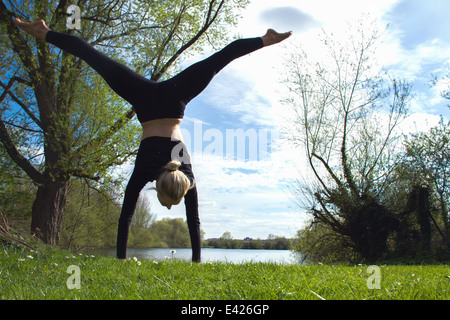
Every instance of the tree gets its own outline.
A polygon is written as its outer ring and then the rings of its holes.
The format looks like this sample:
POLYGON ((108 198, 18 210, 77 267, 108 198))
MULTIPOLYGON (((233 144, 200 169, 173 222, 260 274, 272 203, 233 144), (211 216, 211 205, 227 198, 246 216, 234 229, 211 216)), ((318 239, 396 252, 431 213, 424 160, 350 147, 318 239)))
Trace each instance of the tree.
POLYGON ((430 249, 442 256, 450 247, 449 213, 450 187, 448 181, 450 174, 450 154, 449 150, 450 144, 450 123, 445 124, 442 118, 440 123, 426 132, 414 133, 404 139, 404 151, 399 154, 399 164, 394 172, 392 182, 389 186, 390 191, 387 197, 391 202, 395 203, 401 219, 401 229, 396 241, 397 251, 410 256, 426 256, 430 254, 430 249), (432 246, 432 230, 440 241, 432 246), (423 250, 412 250, 419 246, 423 250))
POLYGON ((290 248, 290 241, 286 237, 282 237, 271 234, 269 234, 268 238, 264 243, 264 249, 281 250, 286 250, 290 248))
POLYGON ((151 225, 150 231, 155 237, 157 241, 158 247, 181 248, 186 248, 190 247, 190 240, 188 227, 186 222, 181 218, 172 219, 168 218, 163 219, 155 222, 151 225))
POLYGON ((0 175, 1 179, 0 184, 0 207, 3 212, 7 213, 9 217, 25 217, 24 212, 29 212, 31 209, 35 188, 28 177, 7 155, 1 143, 0 145, 0 175))
MULTIPOLYGON (((443 259, 448 256, 450 246, 449 213, 450 190, 448 180, 450 173, 450 155, 449 151, 450 135, 450 121, 446 124, 442 116, 439 124, 425 132, 415 133, 405 137, 403 144, 404 150, 398 154, 398 165, 393 173, 392 181, 389 185, 385 197, 387 202, 391 202, 394 210, 398 212, 400 225, 394 243, 397 254, 403 256, 425 258, 434 253, 434 258, 443 259)), ((432 81, 432 86, 442 86, 441 95, 444 99, 450 99, 449 81, 450 77, 448 74, 439 79, 436 75, 432 81), (443 88, 445 84, 448 88, 443 88)))
POLYGON ((345 261, 355 263, 359 257, 348 243, 352 240, 338 233, 331 229, 329 225, 316 223, 305 227, 297 232, 297 237, 292 246, 293 250, 300 253, 299 257, 301 262, 305 261, 327 263, 333 263, 345 261))
POLYGON ((440 122, 436 127, 431 128, 429 132, 414 134, 410 137, 406 139, 405 144, 406 149, 402 164, 401 170, 408 172, 411 185, 426 185, 430 186, 436 195, 441 218, 444 228, 446 234, 450 236, 449 231, 449 213, 450 187, 449 179, 450 175, 450 123, 445 125, 442 118, 440 122))
POLYGON ((0 139, 9 157, 24 171, 37 187, 36 196, 32 208, 31 232, 47 244, 57 244, 63 219, 70 179, 74 177, 104 182, 111 176, 111 168, 122 164, 136 154, 139 127, 136 121, 130 121, 134 116, 134 111, 109 89, 103 80, 79 59, 54 48, 44 41, 34 39, 19 30, 13 23, 12 18, 16 16, 26 21, 42 18, 52 30, 75 33, 110 56, 126 64, 143 75, 155 80, 163 79, 173 72, 181 55, 191 50, 199 50, 206 41, 217 44, 225 38, 222 32, 224 26, 236 22, 236 8, 243 8, 248 0, 164 0, 160 1, 116 0, 101 1, 95 0, 77 0, 81 13, 81 30, 66 30, 68 0, 52 1, 37 0, 32 2, 22 1, 0 1, 0 39, 1 47, 0 86, 4 89, 0 96, 0 139), (18 130, 27 137, 16 142, 14 130, 18 130))
POLYGON ((148 247, 152 246, 155 242, 159 241, 151 230, 152 225, 155 221, 156 217, 151 213, 151 206, 148 200, 143 197, 139 197, 139 198, 130 228, 129 243, 129 247, 148 247))
MULTIPOLYGON (((430 85, 438 87, 441 83, 442 84, 446 86, 446 88, 442 89, 440 95, 441 93, 441 97, 447 100, 450 100, 450 69, 449 69, 446 74, 441 77, 436 76, 438 75, 433 75, 433 78, 430 85)), ((450 108, 450 104, 446 105, 450 108)))
POLYGON ((218 243, 219 247, 224 248, 231 248, 232 246, 233 238, 231 234, 231 232, 227 231, 223 233, 223 234, 219 239, 218 243))
POLYGON ((233 239, 231 232, 227 231, 223 233, 223 234, 219 239, 219 240, 217 243, 217 247, 223 248, 236 249, 240 248, 241 244, 239 240, 233 239))
POLYGON ((288 71, 287 83, 290 93, 285 102, 295 111, 295 118, 286 129, 286 135, 291 142, 304 148, 312 177, 299 181, 294 185, 293 190, 301 208, 307 210, 313 217, 313 224, 324 224, 335 233, 352 240, 348 242, 365 260, 375 260, 386 250, 388 237, 397 225, 393 215, 381 201, 384 188, 394 167, 395 129, 397 125, 405 115, 410 94, 410 85, 402 80, 390 78, 387 72, 378 65, 375 59, 380 36, 374 21, 369 25, 362 19, 355 25, 349 25, 344 35, 323 31, 320 49, 314 49, 322 55, 310 55, 303 47, 295 52, 287 63, 288 71))
MULTIPOLYGON (((422 185, 430 187, 437 200, 441 221, 444 227, 445 236, 450 237, 449 205, 450 199, 450 185, 449 181, 450 173, 450 120, 446 125, 442 116, 439 124, 428 131, 430 132, 424 132, 413 134, 405 140, 405 151, 402 155, 401 162, 397 174, 400 180, 406 176, 410 176, 410 187, 416 187, 422 185)), ((436 86, 442 81, 447 84, 447 87, 441 91, 441 96, 445 99, 450 100, 450 73, 448 73, 440 79, 434 75, 431 85, 436 86)))
MULTIPOLYGON (((117 230, 117 221, 120 214, 120 206, 117 201, 113 201, 112 196, 107 188, 96 189, 81 179, 71 179, 68 190, 68 201, 65 210, 65 217, 62 226, 61 235, 59 244, 66 247, 78 247, 82 246, 105 247, 110 247, 115 245, 117 230)), ((137 210, 137 221, 141 220, 141 210, 137 210)))
POLYGON ((263 240, 262 240, 259 238, 255 239, 244 239, 244 241, 242 243, 242 249, 263 249, 264 243, 263 245, 263 240))

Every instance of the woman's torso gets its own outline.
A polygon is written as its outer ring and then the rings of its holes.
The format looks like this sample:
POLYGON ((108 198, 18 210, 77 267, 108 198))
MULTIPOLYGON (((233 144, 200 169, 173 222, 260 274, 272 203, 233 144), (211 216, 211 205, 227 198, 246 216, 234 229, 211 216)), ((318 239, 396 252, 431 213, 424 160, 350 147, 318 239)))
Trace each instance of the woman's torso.
POLYGON ((144 122, 141 123, 143 130, 142 140, 146 138, 155 136, 162 137, 167 137, 183 141, 183 138, 181 132, 180 127, 182 120, 181 118, 165 118, 161 119, 157 119, 144 122))

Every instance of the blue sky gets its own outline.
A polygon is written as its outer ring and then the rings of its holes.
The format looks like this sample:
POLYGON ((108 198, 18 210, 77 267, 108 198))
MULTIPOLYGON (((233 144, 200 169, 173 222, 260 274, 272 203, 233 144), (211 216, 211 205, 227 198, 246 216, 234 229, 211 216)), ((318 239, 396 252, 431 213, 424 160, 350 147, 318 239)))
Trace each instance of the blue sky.
MULTIPOLYGON (((383 25, 388 25, 379 59, 396 74, 409 80, 413 83, 414 97, 410 105, 411 117, 403 124, 405 131, 425 130, 438 122, 440 115, 449 116, 447 105, 438 92, 448 86, 448 82, 440 81, 433 89, 428 85, 432 74, 441 75, 450 68, 450 21, 446 15, 450 10, 450 1, 446 0, 372 0, 317 0, 313 1, 291 0, 255 0, 245 11, 236 31, 243 37, 251 37, 263 35, 268 27, 283 31, 291 30, 295 33, 285 44, 263 49, 235 61, 218 74, 207 89, 187 106, 182 127, 186 143, 190 149, 199 192, 200 216, 205 237, 219 237, 228 230, 234 238, 265 238, 270 234, 291 237, 304 225, 307 217, 292 201, 288 188, 292 181, 307 174, 302 158, 302 151, 293 149, 279 137, 279 126, 282 86, 280 82, 283 72, 283 58, 289 54, 289 46, 297 42, 307 43, 315 38, 320 28, 340 28, 345 20, 356 18, 360 13, 368 12, 383 25), (244 143, 245 149, 238 145, 238 139, 245 137, 244 143), (250 150, 249 145, 258 147, 250 150)), ((152 210, 159 219, 166 217, 185 217, 184 204, 172 207, 170 211, 159 205, 154 191, 143 191, 152 204, 152 210)), ((183 61, 182 66, 187 66, 205 56, 192 56, 183 61)))

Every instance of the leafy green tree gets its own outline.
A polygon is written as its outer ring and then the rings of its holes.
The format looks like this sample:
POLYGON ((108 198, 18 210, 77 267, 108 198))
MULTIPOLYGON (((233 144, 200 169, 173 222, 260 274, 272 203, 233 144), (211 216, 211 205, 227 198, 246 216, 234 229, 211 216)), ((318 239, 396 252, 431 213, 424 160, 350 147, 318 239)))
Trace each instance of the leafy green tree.
MULTIPOLYGON (((441 247, 446 248, 438 254, 440 258, 448 254, 450 247, 449 205, 450 199, 450 186, 449 182, 450 172, 450 122, 445 123, 443 116, 438 124, 427 132, 416 133, 406 137, 404 144, 405 150, 399 156, 398 165, 394 173, 392 181, 388 188, 391 192, 386 196, 400 214, 401 222, 401 229, 398 234, 396 246, 399 253, 417 256, 418 252, 412 248, 417 248, 418 239, 422 238, 422 251, 429 256, 430 237, 435 233, 440 240, 441 247), (420 203, 425 203, 430 211, 426 216, 420 218, 420 203), (427 194, 427 201, 417 201, 421 189, 423 194, 427 194), (432 221, 435 228, 428 230, 432 221), (416 218, 410 214, 415 213, 416 218)), ((450 100, 450 84, 441 90, 441 96, 445 99, 450 100)), ((450 75, 446 74, 441 79, 434 77, 431 84, 437 86, 440 81, 448 82, 450 75)), ((439 245, 434 244, 431 250, 437 252, 439 245)))
POLYGON ((332 229, 329 225, 318 223, 314 223, 298 231, 297 236, 292 246, 293 250, 300 253, 301 262, 305 261, 326 263, 347 262, 355 263, 360 257, 352 248, 352 240, 348 237, 338 233, 332 229))
POLYGON ((65 210, 65 217, 62 225, 60 245, 68 247, 81 247, 85 246, 100 247, 107 247, 114 246, 116 241, 117 227, 117 223, 120 213, 120 206, 114 201, 106 188, 97 189, 80 179, 71 179, 68 191, 68 201, 65 210))
POLYGON ((237 249, 241 247, 241 242, 238 240, 232 238, 231 232, 227 231, 223 233, 223 235, 219 238, 217 246, 221 248, 237 249))
MULTIPOLYGON (((131 247, 153 247, 158 240, 155 234, 151 231, 152 225, 155 221, 155 216, 151 212, 151 206, 148 200, 142 197, 140 197, 136 207, 132 222, 130 226, 129 245, 131 247)), ((117 229, 117 223, 116 225, 116 231, 117 229)))
POLYGON ((427 185, 431 187, 435 194, 439 209, 441 218, 446 234, 449 235, 449 214, 450 188, 450 123, 446 124, 442 118, 440 122, 436 127, 431 128, 429 132, 416 134, 413 135, 405 141, 406 153, 402 165, 403 174, 407 173, 411 185, 427 185))
POLYGON ((36 188, 28 177, 7 155, 2 145, 0 143, 0 210, 8 214, 9 217, 22 218, 26 216, 25 213, 30 211, 32 206, 33 198, 36 188))
POLYGON ((264 248, 266 249, 279 250, 286 250, 290 248, 290 240, 285 237, 282 237, 271 234, 269 234, 268 238, 264 243, 264 248))
POLYGON ((449 151, 450 143, 450 123, 445 124, 442 118, 440 123, 428 131, 409 135, 404 142, 404 151, 399 156, 398 165, 392 176, 392 181, 387 188, 385 201, 392 203, 392 208, 399 213, 400 228, 396 237, 395 244, 398 254, 411 257, 428 257, 433 253, 438 259, 448 254, 450 248, 449 215, 450 187, 448 181, 450 174, 450 155, 449 151))
POLYGON ((263 239, 262 241, 259 237, 258 239, 250 240, 244 240, 242 244, 242 248, 245 249, 263 249, 263 239))
POLYGON ((190 247, 190 241, 189 232, 187 224, 184 220, 180 218, 173 219, 167 218, 154 222, 151 227, 150 232, 155 235, 156 241, 158 247, 181 248, 186 248, 190 247))
POLYGON ((71 177, 76 177, 102 182, 110 180, 112 175, 109 168, 121 165, 135 154, 138 147, 139 127, 137 121, 130 121, 135 113, 125 102, 111 91, 103 80, 90 68, 78 58, 65 53, 45 42, 33 38, 18 29, 13 23, 12 17, 18 17, 25 21, 44 19, 52 30, 75 34, 115 59, 153 80, 160 80, 172 74, 176 69, 181 54, 199 50, 208 42, 214 45, 220 44, 226 38, 223 33, 224 26, 235 23, 238 9, 246 5, 248 0, 140 0, 85 0, 75 1, 81 12, 80 30, 68 30, 66 25, 67 19, 72 13, 66 13, 71 1, 61 0, 52 0, 18 1, 0 1, 0 87, 4 89, 0 94, 0 140, 8 156, 33 182, 37 189, 32 209, 31 231, 45 243, 58 244, 71 177), (19 143, 15 138, 14 130, 20 130, 20 135, 25 138, 19 143))

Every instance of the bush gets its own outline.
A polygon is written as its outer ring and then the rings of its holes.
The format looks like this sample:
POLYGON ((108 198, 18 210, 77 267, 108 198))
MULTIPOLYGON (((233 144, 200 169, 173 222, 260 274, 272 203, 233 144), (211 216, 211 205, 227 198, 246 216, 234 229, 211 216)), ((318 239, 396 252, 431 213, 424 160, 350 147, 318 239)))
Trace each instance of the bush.
POLYGON ((293 241, 292 248, 294 251, 298 252, 302 261, 329 263, 343 262, 354 263, 361 257, 352 248, 350 239, 349 239, 334 231, 326 225, 316 223, 302 229, 297 232, 297 238, 293 241))

